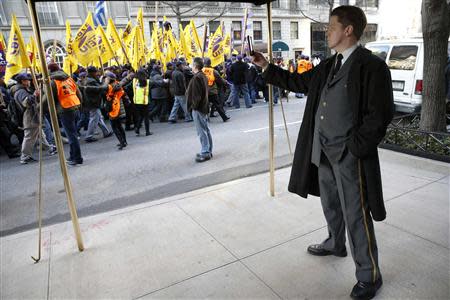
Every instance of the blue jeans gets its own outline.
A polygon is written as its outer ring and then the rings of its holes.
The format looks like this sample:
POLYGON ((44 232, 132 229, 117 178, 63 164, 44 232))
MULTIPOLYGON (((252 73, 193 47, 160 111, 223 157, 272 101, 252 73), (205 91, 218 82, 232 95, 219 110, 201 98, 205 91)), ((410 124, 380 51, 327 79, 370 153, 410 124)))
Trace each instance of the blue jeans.
MULTIPOLYGON (((277 104, 279 96, 279 92, 278 88, 273 88, 275 87, 271 86, 273 93, 273 100, 274 104, 277 104)), ((267 84, 263 91, 263 95, 266 102, 270 101, 269 100, 268 89, 268 87, 267 84)))
POLYGON ((235 85, 237 84, 232 84, 231 88, 231 92, 230 96, 231 100, 232 103, 235 108, 239 108, 240 106, 239 99, 239 95, 241 91, 242 91, 244 98, 246 107, 248 108, 252 106, 251 100, 249 95, 248 86, 247 84, 235 85))
POLYGON ((69 160, 79 163, 83 162, 83 157, 82 159, 80 145, 78 140, 77 127, 77 121, 79 117, 79 110, 74 111, 64 111, 61 115, 61 122, 69 142, 70 151, 69 154, 69 160))
POLYGON ((184 113, 185 117, 185 121, 192 121, 192 116, 191 118, 190 114, 187 109, 187 103, 186 98, 183 94, 182 96, 174 96, 174 102, 169 118, 169 120, 177 120, 177 117, 178 109, 181 107, 184 113))
POLYGON ((43 130, 47 140, 50 145, 55 145, 55 142, 52 130, 52 128, 49 121, 45 115, 43 117, 43 130))
POLYGON ((252 102, 252 103, 256 103, 256 99, 257 91, 256 86, 254 82, 250 83, 248 83, 249 92, 250 98, 252 102))
POLYGON ((106 136, 109 132, 109 131, 104 121, 103 117, 99 108, 93 108, 95 109, 90 109, 89 114, 89 120, 88 131, 86 136, 86 140, 87 139, 93 138, 97 125, 99 126, 102 131, 104 136, 106 136))
POLYGON ((201 154, 204 155, 212 154, 213 143, 212 138, 208 124, 208 115, 195 110, 193 110, 192 115, 197 132, 198 137, 199 135, 201 146, 201 154))

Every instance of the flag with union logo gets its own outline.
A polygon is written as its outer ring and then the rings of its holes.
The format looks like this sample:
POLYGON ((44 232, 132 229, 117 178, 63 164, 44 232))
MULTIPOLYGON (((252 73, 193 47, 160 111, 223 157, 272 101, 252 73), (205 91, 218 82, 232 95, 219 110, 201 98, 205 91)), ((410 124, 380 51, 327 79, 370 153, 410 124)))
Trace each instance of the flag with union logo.
POLYGON ((224 62, 224 48, 223 43, 224 39, 222 30, 222 26, 219 26, 210 40, 208 50, 208 56, 211 60, 211 66, 214 67, 224 62))
POLYGON ((31 64, 28 55, 27 57, 26 47, 15 15, 12 15, 12 21, 11 28, 6 56, 7 64, 5 74, 5 81, 7 81, 14 75, 20 72, 24 68, 31 67, 31 64))
POLYGON ((86 67, 92 62, 97 61, 99 56, 97 48, 97 37, 96 32, 93 21, 92 13, 90 11, 85 22, 80 28, 77 33, 73 41, 72 46, 72 50, 79 64, 86 67))

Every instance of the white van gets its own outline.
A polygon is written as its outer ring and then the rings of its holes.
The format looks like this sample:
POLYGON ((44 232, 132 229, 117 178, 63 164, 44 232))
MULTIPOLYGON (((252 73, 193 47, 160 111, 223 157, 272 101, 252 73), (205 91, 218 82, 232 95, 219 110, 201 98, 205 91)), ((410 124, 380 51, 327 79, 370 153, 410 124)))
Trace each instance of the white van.
POLYGON ((365 47, 370 50, 376 55, 385 60, 391 71, 394 100, 396 111, 408 113, 416 112, 420 111, 422 100, 423 70, 424 62, 424 50, 422 37, 413 39, 397 40, 386 40, 367 43, 365 47))

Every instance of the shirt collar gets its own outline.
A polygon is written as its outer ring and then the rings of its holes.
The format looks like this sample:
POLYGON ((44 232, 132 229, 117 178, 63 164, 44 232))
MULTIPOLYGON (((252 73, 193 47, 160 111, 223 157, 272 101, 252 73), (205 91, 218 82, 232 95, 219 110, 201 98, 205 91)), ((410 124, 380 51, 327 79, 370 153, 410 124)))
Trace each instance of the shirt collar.
POLYGON ((340 65, 344 65, 344 64, 350 56, 356 49, 358 46, 358 44, 354 44, 354 45, 348 48, 341 53, 339 54, 342 54, 343 58, 342 60, 342 64, 340 65))

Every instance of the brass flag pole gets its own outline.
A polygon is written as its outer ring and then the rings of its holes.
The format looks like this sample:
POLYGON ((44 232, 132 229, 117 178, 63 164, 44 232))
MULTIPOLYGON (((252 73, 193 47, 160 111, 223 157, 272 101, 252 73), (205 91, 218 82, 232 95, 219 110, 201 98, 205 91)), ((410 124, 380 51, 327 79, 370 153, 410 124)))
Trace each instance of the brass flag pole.
POLYGON ((77 213, 75 203, 73 197, 72 188, 65 160, 63 145, 59 127, 54 99, 50 84, 49 72, 45 60, 45 56, 35 7, 35 2, 32 0, 28 0, 27 2, 32 24, 34 35, 36 39, 37 48, 39 52, 42 73, 43 75, 43 81, 48 99, 48 104, 50 113, 51 121, 54 131, 59 160, 69 207, 72 222, 79 251, 83 251, 84 249, 77 213))
MULTIPOLYGON (((269 106, 269 160, 270 182, 270 194, 272 197, 275 196, 274 170, 274 126, 273 103, 273 94, 272 85, 268 84, 269 106)), ((271 2, 267 2, 267 7, 268 32, 268 46, 269 62, 271 63, 273 62, 272 43, 272 9, 271 2)))
POLYGON ((38 254, 37 258, 31 256, 35 263, 38 263, 41 259, 42 237, 42 181, 43 159, 43 155, 42 151, 43 145, 42 146, 43 139, 42 135, 43 117, 42 91, 42 88, 39 88, 39 86, 36 86, 36 90, 39 90, 39 124, 38 128, 39 132, 38 134, 39 144, 39 166, 38 189, 38 195, 37 193, 38 201, 38 254))

